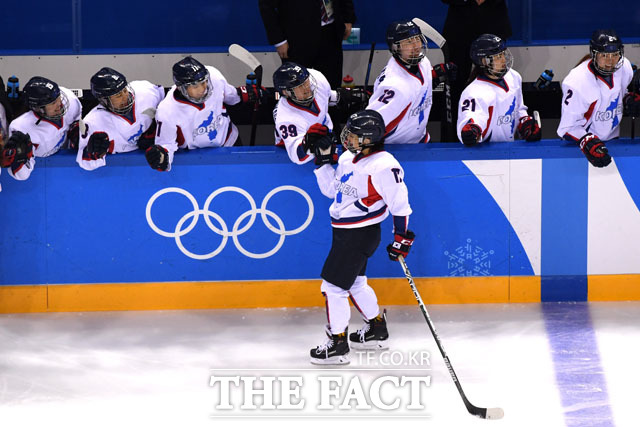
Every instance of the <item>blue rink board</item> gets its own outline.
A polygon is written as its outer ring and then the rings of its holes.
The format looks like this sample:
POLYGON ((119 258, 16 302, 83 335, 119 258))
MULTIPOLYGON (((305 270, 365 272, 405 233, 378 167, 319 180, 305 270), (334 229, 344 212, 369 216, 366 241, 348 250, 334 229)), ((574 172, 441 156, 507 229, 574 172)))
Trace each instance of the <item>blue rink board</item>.
MULTIPOLYGON (((78 167, 73 156, 65 153, 38 160, 35 170, 26 182, 13 181, 4 170, 1 176, 3 207, 0 211, 0 285, 28 284, 307 279, 317 278, 330 246, 331 234, 328 210, 331 200, 321 195, 317 187, 312 164, 297 166, 289 162, 283 150, 267 147, 240 147, 179 152, 170 173, 157 173, 147 166, 142 153, 119 154, 108 158, 108 166, 89 173, 78 167), (145 212, 150 198, 160 190, 173 187, 188 191, 202 210, 208 196, 222 187, 236 187, 248 192, 259 210, 267 193, 280 186, 295 186, 310 197, 313 205, 312 217, 307 227, 295 234, 280 237, 265 226, 258 213, 252 226, 248 227, 250 203, 245 196, 229 190, 215 197, 209 207, 211 223, 219 229, 223 220, 228 230, 228 240, 216 255, 207 259, 193 259, 180 250, 175 238, 161 236, 149 226, 145 212), (246 256, 238 247, 255 254, 269 253, 280 241, 284 241, 278 251, 264 259, 246 256), (236 233, 237 245, 231 235, 235 221, 242 233, 236 233)), ((418 235, 409 259, 412 271, 417 277, 442 277, 460 275, 533 275, 532 267, 512 227, 490 194, 461 160, 539 158, 570 162, 584 161, 577 147, 557 141, 544 141, 539 144, 490 144, 474 149, 448 144, 434 144, 415 146, 393 146, 389 149, 404 166, 413 211, 409 226, 418 235), (450 261, 455 253, 457 264, 450 261)), ((300 193, 286 190, 273 195, 265 207, 272 228, 278 228, 278 217, 287 231, 301 227, 309 215, 308 203, 300 193)), ((161 230, 175 234, 176 224, 183 218, 183 231, 192 222, 186 215, 195 209, 183 194, 169 193, 158 197, 150 211, 153 222, 161 230)), ((194 228, 178 238, 185 252, 198 255, 210 253, 221 245, 223 238, 210 229, 201 216, 194 228)), ((388 261, 384 248, 391 239, 391 220, 383 222, 383 238, 379 249, 369 263, 369 277, 400 277, 402 272, 394 263, 388 261)), ((629 178, 631 192, 640 193, 637 173, 631 168, 640 153, 640 148, 628 141, 608 144, 629 178)), ((576 262, 574 270, 561 272, 566 275, 586 275, 586 257, 584 263, 576 262)), ((552 194, 555 186, 542 187, 545 194, 552 194)), ((637 204, 640 194, 632 194, 637 204)))

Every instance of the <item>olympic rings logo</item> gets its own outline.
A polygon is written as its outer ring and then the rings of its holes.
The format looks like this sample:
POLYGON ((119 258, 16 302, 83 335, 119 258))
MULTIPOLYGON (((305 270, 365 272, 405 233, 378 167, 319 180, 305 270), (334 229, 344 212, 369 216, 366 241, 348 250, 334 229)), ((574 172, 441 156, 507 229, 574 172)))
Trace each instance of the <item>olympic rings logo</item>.
POLYGON ((260 259, 269 257, 276 253, 282 246, 286 236, 298 234, 308 227, 313 217, 314 211, 314 205, 309 195, 297 186, 284 185, 275 188, 266 195, 259 209, 252 196, 242 188, 230 186, 220 188, 211 193, 206 200, 204 206, 200 209, 197 201, 193 195, 182 188, 170 187, 157 191, 149 200, 146 207, 146 218, 151 229, 161 236, 173 238, 181 252, 192 259, 203 260, 212 258, 219 254, 225 247, 229 237, 231 237, 237 249, 246 256, 255 259, 260 259), (185 215, 177 222, 174 231, 165 231, 159 228, 153 221, 151 217, 151 210, 154 203, 159 197, 168 193, 176 193, 184 195, 192 204, 193 210, 185 215), (267 204, 272 197, 282 191, 292 191, 298 193, 306 200, 308 207, 308 216, 302 225, 292 230, 287 230, 281 218, 272 211, 267 209, 267 204), (240 244, 238 237, 251 228, 255 221, 257 214, 259 214, 265 226, 271 231, 279 236, 279 240, 274 248, 264 253, 254 253, 247 250, 240 244), (181 238, 194 229, 201 214, 204 218, 205 222, 209 229, 222 237, 222 241, 216 249, 206 254, 196 254, 191 252, 184 247, 181 238), (217 196, 226 192, 232 192, 239 193, 247 199, 251 208, 239 216, 230 231, 223 218, 218 214, 210 210, 210 205, 217 196), (247 224, 240 228, 240 223, 249 216, 247 224), (211 222, 211 217, 220 225, 220 229, 211 222), (267 217, 271 218, 276 224, 277 228, 273 226, 267 217), (191 222, 183 228, 185 224, 190 218, 191 222))

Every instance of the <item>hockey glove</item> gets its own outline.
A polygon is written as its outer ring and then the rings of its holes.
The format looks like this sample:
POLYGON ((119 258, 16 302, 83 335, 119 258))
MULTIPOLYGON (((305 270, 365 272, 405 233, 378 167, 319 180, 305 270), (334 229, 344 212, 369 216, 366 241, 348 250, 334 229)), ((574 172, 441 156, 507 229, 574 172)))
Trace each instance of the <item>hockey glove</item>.
POLYGON ((160 145, 153 145, 145 151, 145 156, 147 161, 152 168, 159 171, 166 171, 168 168, 168 158, 169 160, 168 152, 165 148, 160 145))
MULTIPOLYGON (((325 164, 331 164, 329 165, 337 164, 338 160, 337 148, 337 144, 333 140, 328 146, 323 143, 327 141, 322 139, 322 144, 316 145, 314 154, 315 156, 315 163, 317 166, 321 166, 325 164)), ((330 133, 330 138, 332 135, 330 133)))
POLYGON ((462 143, 466 146, 472 146, 478 143, 481 136, 482 132, 481 128, 476 124, 471 122, 471 121, 464 125, 461 131, 461 135, 462 143))
POLYGON ((325 149, 331 145, 333 141, 329 133, 328 127, 319 123, 315 123, 308 129, 304 137, 303 144, 304 150, 315 154, 316 148, 318 146, 325 149))
POLYGON ((103 158, 112 148, 112 144, 108 136, 105 132, 96 132, 91 135, 87 144, 83 151, 83 159, 92 161, 93 160, 97 160, 103 158))
POLYGON ((157 127, 155 119, 153 119, 148 129, 143 133, 142 133, 137 142, 138 149, 145 151, 154 144, 155 138, 156 129, 157 127))
POLYGON ((434 80, 436 85, 443 82, 448 78, 450 83, 457 79, 457 65, 452 62, 448 62, 446 63, 441 63, 434 66, 432 70, 432 80, 434 80))
POLYGON ((240 96, 243 103, 256 104, 261 104, 265 103, 266 97, 266 91, 264 87, 259 87, 254 84, 249 84, 251 85, 241 86, 236 88, 238 95, 240 96))
POLYGON ((2 149, 0 166, 4 168, 11 167, 14 172, 20 169, 29 159, 33 157, 33 146, 29 134, 25 134, 19 131, 13 131, 13 132, 2 149))
POLYGON ((339 108, 349 112, 354 111, 352 112, 359 111, 365 108, 368 98, 367 93, 361 88, 337 88, 336 91, 338 97, 337 101, 337 105, 339 108))
POLYGON ((521 137, 527 141, 532 142, 539 141, 541 138, 541 130, 536 121, 533 117, 529 116, 524 117, 520 118, 518 126, 518 132, 521 137))
POLYGON ((605 167, 611 163, 611 157, 608 153, 605 143, 596 136, 590 133, 588 133, 580 139, 579 144, 580 148, 590 163, 596 167, 605 167))
POLYGON ((67 135, 68 139, 68 143, 67 148, 76 152, 78 148, 79 138, 79 121, 74 121, 70 126, 67 135))
POLYGON ((640 94, 631 92, 625 95, 623 99, 624 111, 624 115, 627 116, 636 117, 640 116, 640 94))
POLYGON ((411 231, 407 230, 405 234, 395 233, 393 242, 386 247, 390 260, 394 261, 398 261, 398 256, 401 255, 405 258, 407 257, 410 249, 413 244, 415 238, 415 234, 411 231))

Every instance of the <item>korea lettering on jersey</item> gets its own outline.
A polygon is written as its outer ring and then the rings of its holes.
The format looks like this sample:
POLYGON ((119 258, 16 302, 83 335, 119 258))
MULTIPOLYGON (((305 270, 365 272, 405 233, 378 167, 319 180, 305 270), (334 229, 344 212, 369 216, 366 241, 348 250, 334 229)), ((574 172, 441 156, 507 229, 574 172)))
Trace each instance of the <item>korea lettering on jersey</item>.
POLYGON ((315 170, 317 181, 321 191, 324 195, 335 200, 330 207, 330 214, 332 221, 332 226, 338 228, 358 228, 382 222, 388 215, 408 217, 412 212, 408 199, 408 191, 404 181, 404 171, 398 162, 390 153, 383 151, 378 151, 366 156, 355 155, 347 151, 340 156, 336 170, 331 165, 325 165, 315 170))
POLYGON ((485 141, 513 141, 515 132, 520 118, 528 115, 527 108, 523 103, 522 92, 522 78, 518 72, 512 69, 499 81, 495 81, 481 75, 468 85, 461 95, 458 107, 457 135, 461 142, 461 129, 470 121, 478 125, 482 130, 480 142, 485 141))
POLYGON ((281 97, 273 112, 275 127, 275 146, 284 146, 291 161, 297 164, 304 164, 314 159, 314 154, 304 150, 303 143, 307 130, 314 124, 319 123, 328 127, 332 132, 333 124, 328 112, 328 107, 335 105, 335 92, 331 90, 329 83, 322 73, 313 69, 308 69, 309 73, 315 80, 317 85, 312 106, 306 107, 296 104, 284 97, 281 97))
POLYGON ((372 109, 378 111, 382 116, 386 125, 385 144, 429 142, 429 138, 426 129, 429 116, 432 105, 432 66, 426 57, 418 64, 419 73, 413 74, 393 56, 376 80, 374 86, 374 90, 366 109, 372 109))
POLYGON ((73 92, 68 89, 63 87, 59 87, 62 92, 66 95, 69 105, 68 109, 58 123, 39 116, 30 110, 21 115, 10 123, 9 128, 9 135, 15 131, 19 131, 29 135, 33 146, 33 157, 13 173, 12 168, 8 168, 8 173, 18 180, 27 180, 35 167, 36 162, 35 157, 47 157, 56 153, 64 146, 67 140, 68 130, 73 123, 81 118, 82 107, 80 102, 73 92))
POLYGON ((623 109, 623 98, 625 94, 633 76, 632 66, 628 60, 624 58, 622 67, 613 73, 609 81, 593 71, 591 60, 585 61, 570 71, 562 83, 562 89, 563 93, 561 119, 557 132, 560 137, 572 141, 579 141, 587 132, 595 135, 601 140, 606 141, 619 136, 619 126, 622 119, 623 109))
POLYGON ((82 155, 92 133, 103 132, 107 134, 113 148, 109 150, 109 154, 129 152, 138 149, 137 143, 139 138, 151 125, 158 105, 164 96, 164 89, 147 81, 131 81, 130 85, 135 94, 135 100, 132 110, 129 115, 122 115, 111 112, 102 105, 95 106, 83 119, 86 128, 80 135, 79 147, 76 159, 77 163, 85 170, 93 170, 106 165, 106 156, 96 160, 85 159, 82 155))
POLYGON ((188 149, 214 147, 231 146, 236 142, 238 131, 231 121, 226 108, 223 104, 234 105, 242 101, 235 87, 231 86, 217 69, 210 66, 205 66, 210 74, 209 84, 211 88, 209 97, 201 104, 195 104, 181 97, 176 97, 176 85, 172 87, 158 107, 156 118, 158 125, 155 143, 166 148, 169 154, 169 166, 167 170, 171 169, 174 153, 179 149, 188 149))

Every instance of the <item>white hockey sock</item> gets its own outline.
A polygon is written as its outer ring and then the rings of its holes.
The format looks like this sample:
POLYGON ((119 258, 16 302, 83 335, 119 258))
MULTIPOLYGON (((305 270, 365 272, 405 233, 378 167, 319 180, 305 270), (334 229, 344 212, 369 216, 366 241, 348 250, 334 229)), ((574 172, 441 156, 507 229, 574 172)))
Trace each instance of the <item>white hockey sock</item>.
POLYGON ((338 334, 343 332, 347 329, 350 317, 350 309, 348 300, 349 292, 324 280, 323 281, 321 287, 321 291, 325 297, 326 301, 326 308, 328 324, 332 334, 338 334))
POLYGON ((380 311, 377 301, 377 297, 374 290, 368 285, 366 276, 357 276, 357 277, 353 285, 349 291, 352 301, 365 320, 371 319, 379 315, 380 311))

